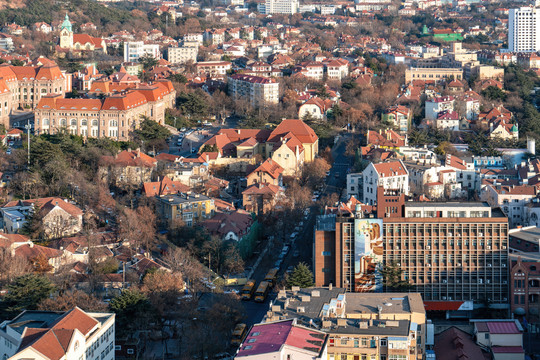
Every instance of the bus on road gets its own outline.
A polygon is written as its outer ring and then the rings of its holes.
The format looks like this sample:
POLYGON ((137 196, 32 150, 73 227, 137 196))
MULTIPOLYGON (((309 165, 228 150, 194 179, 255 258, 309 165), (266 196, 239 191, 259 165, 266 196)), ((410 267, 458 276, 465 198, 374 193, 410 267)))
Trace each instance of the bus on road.
POLYGON ((255 290, 255 280, 250 279, 247 282, 244 286, 241 292, 241 296, 242 300, 250 300, 252 297, 255 290))
POLYGON ((277 274, 279 269, 275 268, 274 268, 270 270, 269 271, 263 280, 269 282, 271 287, 274 287, 276 284, 277 278, 277 274))
POLYGON ((255 302, 261 302, 261 303, 265 301, 267 296, 270 289, 270 285, 272 285, 267 281, 262 281, 259 285, 256 292, 255 293, 255 299, 254 297, 255 302))
POLYGON ((241 324, 237 324, 233 332, 232 337, 231 344, 236 345, 241 345, 247 334, 247 329, 248 329, 246 324, 240 323, 241 324))

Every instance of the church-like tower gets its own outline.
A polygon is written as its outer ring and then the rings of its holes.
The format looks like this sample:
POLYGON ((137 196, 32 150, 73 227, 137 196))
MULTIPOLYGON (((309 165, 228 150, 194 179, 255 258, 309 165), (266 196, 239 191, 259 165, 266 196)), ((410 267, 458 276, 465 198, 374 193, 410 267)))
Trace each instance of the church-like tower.
POLYGON ((69 19, 69 17, 67 13, 66 14, 65 18, 60 28, 60 48, 67 49, 72 49, 73 47, 73 36, 72 25, 69 19))

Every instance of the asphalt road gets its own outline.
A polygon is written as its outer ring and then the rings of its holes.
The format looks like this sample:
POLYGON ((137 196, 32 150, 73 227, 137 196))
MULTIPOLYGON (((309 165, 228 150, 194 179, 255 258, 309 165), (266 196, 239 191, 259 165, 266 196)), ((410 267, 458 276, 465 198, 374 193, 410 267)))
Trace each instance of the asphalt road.
MULTIPOLYGON (((300 262, 304 262, 312 268, 314 229, 316 216, 318 215, 318 208, 315 203, 310 209, 307 219, 303 220, 303 225, 296 240, 291 247, 280 268, 278 283, 284 275, 286 271, 290 266, 294 266, 300 262), (295 250, 299 253, 299 257, 294 257, 295 250)), ((339 197, 346 184, 346 180, 347 170, 352 166, 353 160, 352 158, 345 156, 346 144, 352 135, 347 135, 338 140, 332 151, 334 161, 321 196, 331 195, 333 193, 337 193, 339 197)), ((269 309, 269 302, 275 298, 277 294, 273 293, 268 297, 264 303, 256 303, 253 301, 244 301, 243 304, 247 318, 245 323, 250 326, 261 321, 266 313, 269 309)), ((252 277, 258 283, 263 280, 269 269, 273 268, 276 260, 281 252, 282 248, 277 240, 270 247, 264 259, 255 270, 252 277)), ((294 229, 290 229, 289 233, 293 233, 294 229)))

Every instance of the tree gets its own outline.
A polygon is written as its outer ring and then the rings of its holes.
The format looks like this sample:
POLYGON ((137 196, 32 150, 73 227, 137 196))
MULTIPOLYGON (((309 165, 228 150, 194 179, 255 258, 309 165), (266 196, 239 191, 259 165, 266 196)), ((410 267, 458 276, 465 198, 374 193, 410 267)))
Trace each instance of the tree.
POLYGON ((183 92, 178 95, 176 102, 178 109, 182 111, 183 114, 192 116, 203 117, 207 115, 208 111, 208 102, 204 93, 197 92, 193 92, 189 93, 183 92))
POLYGON ((67 311, 72 309, 76 306, 85 311, 96 312, 105 312, 107 309, 107 304, 101 301, 97 298, 82 291, 76 291, 69 293, 65 293, 54 298, 49 298, 45 299, 39 303, 38 308, 39 310, 50 311, 67 311))
POLYGON ((381 274, 383 277, 383 284, 387 292, 388 291, 395 291, 397 292, 406 291, 413 287, 408 280, 403 280, 402 275, 403 271, 400 266, 398 266, 396 262, 390 262, 392 263, 385 264, 381 270, 381 274))
POLYGON ((158 150, 160 150, 166 147, 166 140, 170 135, 169 130, 155 121, 143 115, 143 119, 138 129, 133 132, 134 141, 145 147, 150 149, 155 148, 158 150))
POLYGON ((29 259, 35 273, 42 274, 44 274, 49 272, 54 268, 49 263, 47 258, 42 254, 40 254, 35 257, 30 259, 29 259))
POLYGON ((13 314, 17 314, 24 310, 35 310, 40 302, 49 297, 54 290, 54 286, 49 279, 41 275, 32 274, 28 274, 16 278, 8 287, 8 291, 3 299, 3 303, 8 313, 13 314))
POLYGON ((143 66, 143 69, 146 71, 150 69, 158 64, 158 60, 151 55, 152 54, 145 53, 143 56, 139 57, 139 64, 140 62, 143 66))
POLYGON ((499 88, 495 86, 490 86, 483 90, 481 95, 488 99, 493 100, 503 100, 505 99, 505 95, 504 91, 499 88))
POLYGON ((203 278, 204 268, 200 262, 191 254, 189 250, 182 248, 177 247, 172 249, 165 255, 164 260, 167 265, 173 272, 178 273, 182 273, 188 282, 188 283, 192 289, 197 281, 203 278))
MULTIPOLYGON (((117 273, 119 268, 119 264, 117 260, 116 259, 111 257, 103 261, 95 263, 92 264, 92 273, 95 274, 106 274, 117 273)), ((91 253, 95 250, 91 249, 91 253)))
POLYGON ((118 235, 120 239, 125 239, 129 241, 134 242, 136 247, 143 247, 146 251, 150 251, 155 241, 156 225, 156 215, 151 209, 145 206, 141 206, 134 210, 126 208, 119 217, 118 222, 118 235))
POLYGON ((302 262, 297 265, 294 269, 290 275, 287 280, 287 287, 298 286, 301 288, 308 288, 313 286, 313 275, 307 264, 302 262))
POLYGON ((323 184, 326 177, 326 172, 330 170, 331 166, 325 159, 321 158, 315 158, 312 162, 306 163, 303 170, 303 182, 313 187, 323 184))
POLYGON ((16 276, 20 276, 30 271, 31 269, 30 265, 27 260, 19 256, 13 256, 9 248, 0 248, 0 281, 9 283, 16 276))
POLYGON ((117 329, 121 329, 125 331, 139 327, 141 325, 147 325, 147 321, 152 314, 152 307, 147 295, 137 289, 126 289, 121 292, 121 294, 112 299, 110 303, 110 308, 116 315, 116 320, 118 324, 117 329))

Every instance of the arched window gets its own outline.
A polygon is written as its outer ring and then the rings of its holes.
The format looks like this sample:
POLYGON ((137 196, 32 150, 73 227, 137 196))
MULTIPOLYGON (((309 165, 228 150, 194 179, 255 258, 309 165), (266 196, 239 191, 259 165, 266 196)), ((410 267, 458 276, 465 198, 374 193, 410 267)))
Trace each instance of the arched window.
POLYGON ((85 119, 81 120, 81 126, 87 126, 87 121, 88 120, 85 119))
POLYGON ((60 119, 60 126, 67 126, 67 120, 65 119, 60 119))
POLYGON ((98 124, 98 120, 92 120, 92 126, 96 126, 97 128, 98 124))
POLYGON ((112 127, 117 127, 118 125, 118 121, 116 120, 110 120, 109 122, 109 126, 112 127))
POLYGON ((73 126, 77 126, 77 120, 75 119, 71 119, 70 121, 70 125, 73 126))
POLYGON ((48 126, 50 123, 49 119, 43 119, 42 122, 43 120, 43 125, 46 126, 48 126))

